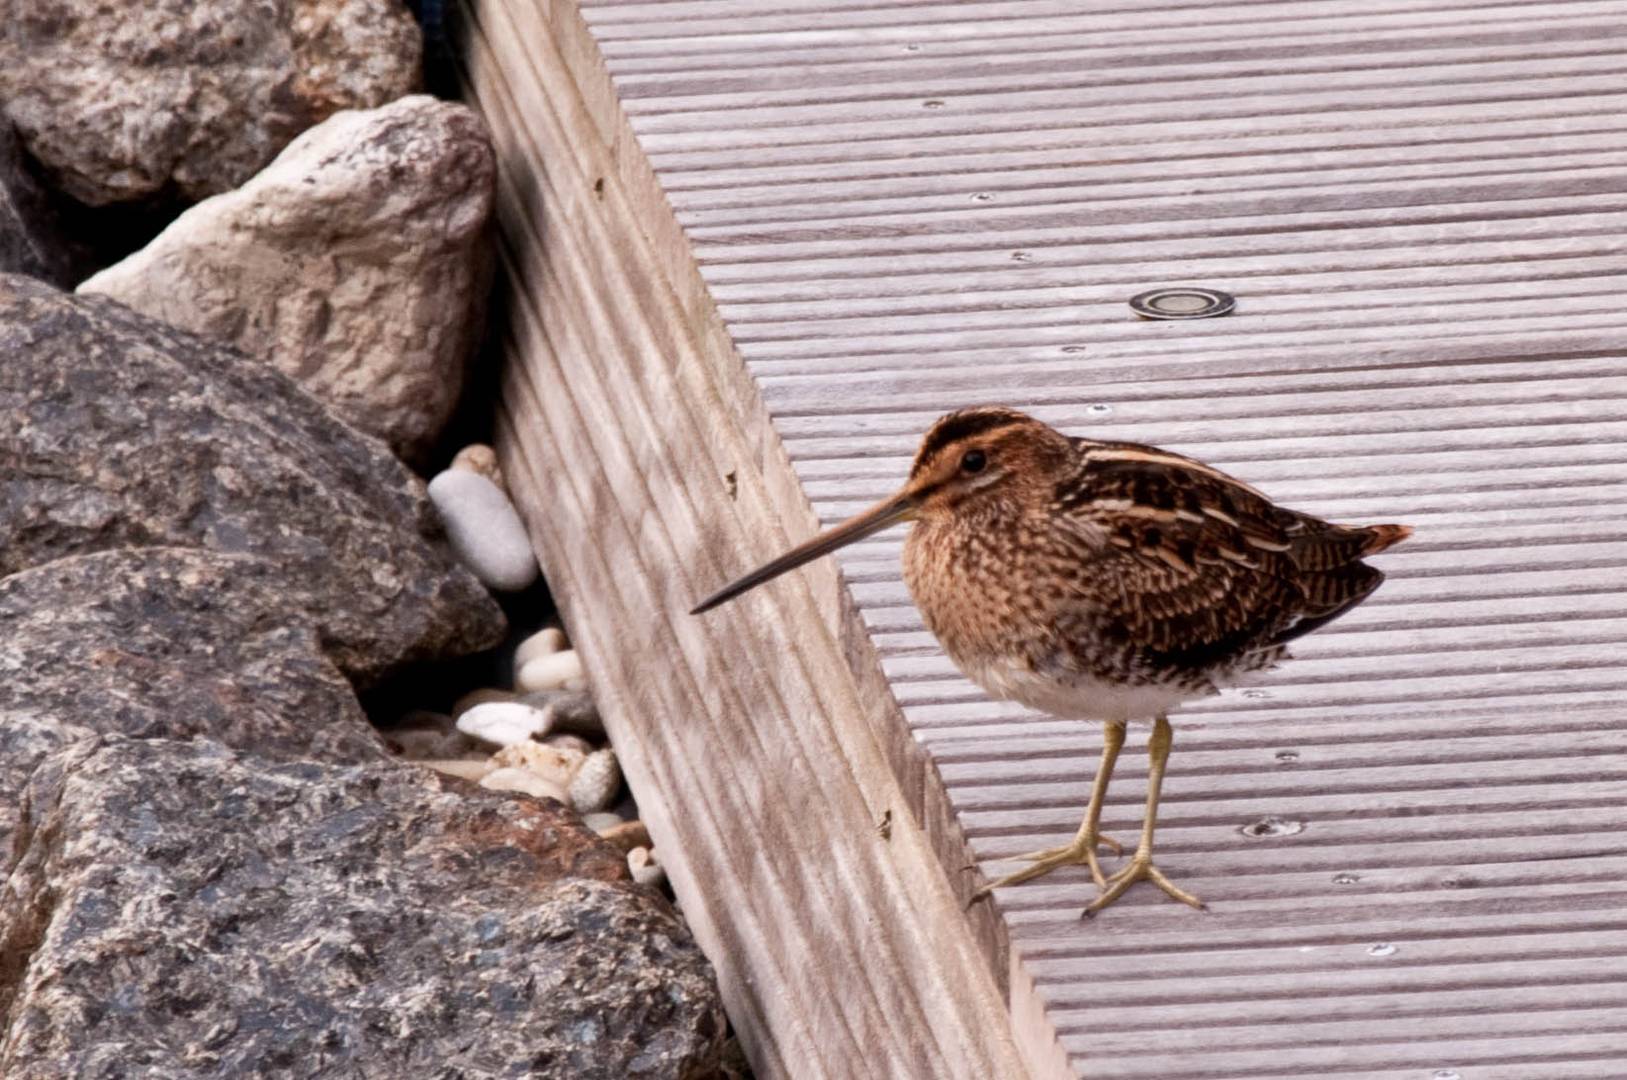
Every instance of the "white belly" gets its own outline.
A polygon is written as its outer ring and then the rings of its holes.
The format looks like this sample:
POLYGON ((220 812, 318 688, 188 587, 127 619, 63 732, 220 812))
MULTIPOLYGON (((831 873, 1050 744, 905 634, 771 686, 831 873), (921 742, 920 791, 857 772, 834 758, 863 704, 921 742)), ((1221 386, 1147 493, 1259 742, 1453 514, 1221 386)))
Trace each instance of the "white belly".
POLYGON ((1037 672, 1015 659, 960 665, 967 676, 993 697, 1018 702, 1030 708, 1061 718, 1121 722, 1137 719, 1150 719, 1166 712, 1182 702, 1214 693, 1213 689, 1197 689, 1155 684, 1132 686, 1103 682, 1084 674, 1068 675, 1065 680, 1037 672))

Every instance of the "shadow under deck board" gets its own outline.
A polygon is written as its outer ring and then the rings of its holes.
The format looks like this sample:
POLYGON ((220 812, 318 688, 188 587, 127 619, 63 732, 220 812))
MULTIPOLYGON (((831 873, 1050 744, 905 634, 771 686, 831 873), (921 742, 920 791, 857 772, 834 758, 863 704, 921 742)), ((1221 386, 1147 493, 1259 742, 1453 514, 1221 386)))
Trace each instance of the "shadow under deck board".
MULTIPOLYGON (((717 961, 727 998, 761 1075, 1219 1080, 1324 1074, 1347 1080, 1616 1078, 1627 1074, 1626 764, 1618 738, 1627 716, 1627 225, 1627 8, 1616 2, 1173 0, 1154 9, 1120 0, 914 3, 711 0, 470 0, 469 95, 491 122, 502 162, 502 235, 510 280, 501 453, 686 911, 717 961), (1196 703, 1178 713, 1161 837, 1166 866, 1212 904, 1203 917, 1140 888, 1089 925, 1075 916, 1091 893, 1083 872, 1057 872, 963 915, 967 861, 1000 859, 1071 836, 1094 768, 1098 731, 989 701, 938 653, 901 587, 896 533, 872 539, 699 620, 683 613, 712 587, 896 486, 921 431, 942 411, 995 399, 1072 431, 1167 445, 1230 469, 1284 502, 1334 519, 1412 521, 1416 539, 1376 559, 1392 580, 1351 617, 1295 645, 1300 657, 1251 690, 1196 703), (1194 324, 1137 322, 1124 302, 1142 289, 1186 282, 1234 291, 1236 314, 1194 324), (1292 824, 1278 836, 1243 832, 1264 817, 1292 824)), ((1138 824, 1144 731, 1134 729, 1105 818, 1122 835, 1138 824)))

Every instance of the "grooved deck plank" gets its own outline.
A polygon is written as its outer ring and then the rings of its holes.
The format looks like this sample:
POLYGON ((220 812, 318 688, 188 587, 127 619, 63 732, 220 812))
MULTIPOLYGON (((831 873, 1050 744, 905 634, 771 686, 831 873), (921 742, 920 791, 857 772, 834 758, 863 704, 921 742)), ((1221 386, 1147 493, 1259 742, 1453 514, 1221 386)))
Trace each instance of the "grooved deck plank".
MULTIPOLYGON (((1252 0, 966 0, 772 0, 469 0, 480 13, 475 86, 504 150, 504 237, 517 290, 504 442, 546 564, 655 820, 682 901, 720 961, 726 992, 763 1075, 1229 1080, 1326 1074, 1346 1080, 1600 1080, 1627 1076, 1627 752, 1627 304, 1626 8, 1617 0, 1252 0), (1070 431, 1161 444, 1229 469, 1288 505, 1334 519, 1410 521, 1417 537, 1377 560, 1391 579, 1363 608, 1294 647, 1299 658, 1257 686, 1181 709, 1159 838, 1167 866, 1212 903, 1203 917, 1139 889, 1090 925, 1075 918, 1091 891, 1081 870, 1022 885, 964 917, 967 860, 1001 873, 1009 856, 1071 835, 1096 761, 1098 731, 985 699, 935 648, 899 580, 899 535, 883 534, 700 621, 680 613, 712 586, 896 487, 922 431, 941 411, 993 399, 1070 431), (1235 315, 1197 323, 1140 323, 1124 303, 1143 288, 1186 282, 1235 292, 1235 315), (788 845, 773 867, 715 823, 733 814, 788 845), (682 733, 650 730, 635 716, 707 713, 682 733), (688 673, 655 688, 629 651, 688 673), (892 843, 859 843, 883 808, 895 811, 892 843), (810 818, 796 838, 765 804, 810 818), (1288 828, 1253 836, 1244 827, 1271 817, 1288 828)), ((1123 835, 1138 824, 1144 731, 1134 729, 1103 822, 1123 835)))

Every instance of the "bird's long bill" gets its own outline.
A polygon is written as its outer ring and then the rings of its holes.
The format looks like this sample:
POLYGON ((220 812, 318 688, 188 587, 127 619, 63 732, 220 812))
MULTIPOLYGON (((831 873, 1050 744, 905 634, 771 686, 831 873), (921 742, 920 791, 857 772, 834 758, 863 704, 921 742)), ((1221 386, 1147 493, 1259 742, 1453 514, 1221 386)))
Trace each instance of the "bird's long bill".
POLYGON ((690 614, 701 614, 753 588, 834 550, 869 536, 892 525, 911 519, 916 508, 916 501, 912 493, 906 491, 887 499, 852 518, 818 535, 812 539, 724 587, 698 604, 690 614))

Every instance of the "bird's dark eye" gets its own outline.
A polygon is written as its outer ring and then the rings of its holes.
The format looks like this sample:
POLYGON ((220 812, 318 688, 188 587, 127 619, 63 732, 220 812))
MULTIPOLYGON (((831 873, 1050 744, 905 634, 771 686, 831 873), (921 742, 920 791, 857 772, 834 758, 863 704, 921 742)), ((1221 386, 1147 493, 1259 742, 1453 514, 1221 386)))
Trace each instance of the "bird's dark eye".
POLYGON ((984 451, 974 449, 966 452, 961 459, 961 471, 970 474, 980 473, 985 467, 987 462, 984 451))

